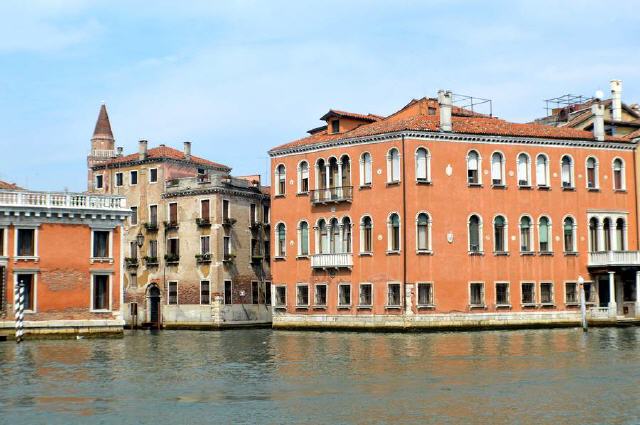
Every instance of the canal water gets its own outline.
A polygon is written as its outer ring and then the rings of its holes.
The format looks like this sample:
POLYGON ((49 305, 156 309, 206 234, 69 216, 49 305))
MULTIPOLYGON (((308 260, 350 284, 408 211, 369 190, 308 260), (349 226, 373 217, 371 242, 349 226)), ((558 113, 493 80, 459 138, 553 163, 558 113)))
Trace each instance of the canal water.
POLYGON ((640 424, 640 328, 597 328, 585 334, 576 329, 394 334, 272 331, 268 330, 246 330, 215 332, 165 331, 154 333, 139 331, 128 333, 123 339, 28 341, 24 344, 0 343, 0 424, 241 424, 245 423, 278 424, 397 423, 486 424, 640 424))

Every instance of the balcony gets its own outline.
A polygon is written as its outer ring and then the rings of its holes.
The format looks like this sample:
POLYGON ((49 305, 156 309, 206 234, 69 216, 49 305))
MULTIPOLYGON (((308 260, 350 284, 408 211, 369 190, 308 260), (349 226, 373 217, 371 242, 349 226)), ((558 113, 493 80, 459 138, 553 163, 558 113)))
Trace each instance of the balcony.
POLYGON ((0 191, 0 206, 4 207, 62 209, 85 210, 99 210, 107 212, 119 212, 130 214, 130 210, 126 206, 126 198, 121 196, 91 195, 78 193, 54 192, 9 191, 0 191))
POLYGON ((144 257, 145 265, 148 267, 155 267, 159 265, 159 262, 157 257, 153 256, 146 256, 144 257))
POLYGON ((351 253, 335 253, 333 254, 316 254, 311 256, 311 267, 321 269, 337 269, 344 268, 351 269, 353 265, 353 257, 351 253))
POLYGON ((226 227, 230 227, 234 225, 237 221, 235 218, 230 218, 226 217, 228 218, 223 218, 222 223, 223 226, 226 227))
POLYGON ((197 254, 195 255, 196 261, 199 264, 204 264, 211 263, 212 261, 212 255, 209 253, 205 253, 207 254, 197 254))
POLYGON ((604 251, 602 252, 590 252, 588 255, 588 267, 640 267, 640 251, 604 251))
POLYGON ((179 226, 177 221, 166 221, 162 224, 164 224, 165 230, 177 230, 179 226))
POLYGON ((177 265, 179 262, 180 257, 176 254, 166 254, 164 257, 165 260, 167 265, 177 265))
POLYGON ((323 189, 318 189, 310 191, 310 201, 313 205, 333 203, 348 202, 352 202, 353 192, 353 186, 342 186, 340 187, 335 187, 323 189))
POLYGON ((130 257, 126 257, 124 258, 126 266, 126 267, 131 268, 139 267, 137 266, 139 265, 138 258, 130 257))
POLYGON ((198 227, 203 228, 211 227, 211 222, 209 218, 196 218, 195 220, 198 227))
POLYGON ((236 255, 232 253, 225 253, 223 256, 223 263, 228 264, 230 264, 234 262, 236 255))
POLYGON ((145 222, 144 225, 145 229, 150 232, 154 232, 158 230, 158 226, 157 222, 145 222))

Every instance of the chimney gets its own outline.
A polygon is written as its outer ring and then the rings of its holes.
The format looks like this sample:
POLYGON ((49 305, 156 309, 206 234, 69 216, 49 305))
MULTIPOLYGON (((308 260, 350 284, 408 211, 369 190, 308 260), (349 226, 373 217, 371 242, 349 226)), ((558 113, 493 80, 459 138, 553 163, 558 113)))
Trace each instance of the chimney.
POLYGON ((186 141, 185 143, 184 141, 184 153, 185 159, 190 160, 191 158, 191 143, 190 141, 186 141))
POLYGON ((622 80, 611 80, 610 84, 612 103, 612 120, 617 121, 622 121, 622 80))
POLYGON ((140 140, 139 143, 139 160, 145 160, 147 157, 147 147, 148 143, 147 140, 140 140))
POLYGON ((451 117, 452 107, 452 95, 451 91, 438 90, 438 98, 440 113, 440 130, 446 132, 452 132, 452 121, 451 117))
POLYGON ((594 138, 599 141, 604 141, 605 137, 604 124, 604 107, 598 98, 596 102, 592 106, 592 112, 594 116, 593 129, 594 138))
POLYGON ((119 146, 118 148, 117 146, 117 155, 118 157, 122 157, 123 155, 123 147, 119 146))

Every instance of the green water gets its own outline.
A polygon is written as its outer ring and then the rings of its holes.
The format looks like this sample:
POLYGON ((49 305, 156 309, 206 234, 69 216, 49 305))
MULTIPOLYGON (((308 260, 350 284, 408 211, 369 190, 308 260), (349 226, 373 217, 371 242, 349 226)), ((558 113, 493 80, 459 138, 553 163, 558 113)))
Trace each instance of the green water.
POLYGON ((634 424, 640 423, 640 328, 612 329, 593 329, 586 335, 576 329, 414 334, 382 334, 248 330, 213 332, 168 331, 156 333, 138 331, 115 340, 28 341, 20 345, 9 342, 0 343, 0 423, 5 424, 219 424, 264 423, 268 424, 407 423, 634 424))

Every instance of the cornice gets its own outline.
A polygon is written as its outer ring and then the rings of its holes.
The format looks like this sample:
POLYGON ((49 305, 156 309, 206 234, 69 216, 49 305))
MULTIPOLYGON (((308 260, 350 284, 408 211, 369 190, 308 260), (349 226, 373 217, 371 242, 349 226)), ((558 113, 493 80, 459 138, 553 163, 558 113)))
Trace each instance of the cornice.
POLYGON ((238 189, 233 189, 218 187, 211 187, 209 188, 190 188, 181 190, 177 190, 173 192, 164 192, 161 197, 165 199, 181 197, 205 195, 210 194, 220 194, 243 197, 252 199, 263 200, 269 200, 271 196, 259 193, 238 189))
POLYGON ((170 158, 147 158, 143 160, 138 159, 134 160, 121 162, 101 164, 95 165, 91 168, 93 171, 105 169, 114 169, 154 163, 162 163, 164 162, 174 164, 181 164, 179 165, 187 164, 195 167, 196 168, 202 168, 210 170, 214 170, 224 172, 228 172, 232 169, 228 167, 220 167, 213 165, 200 163, 189 160, 185 160, 170 158))

